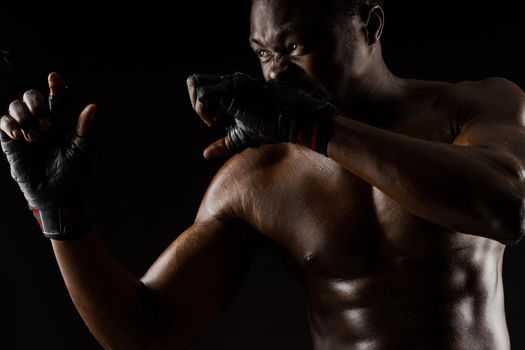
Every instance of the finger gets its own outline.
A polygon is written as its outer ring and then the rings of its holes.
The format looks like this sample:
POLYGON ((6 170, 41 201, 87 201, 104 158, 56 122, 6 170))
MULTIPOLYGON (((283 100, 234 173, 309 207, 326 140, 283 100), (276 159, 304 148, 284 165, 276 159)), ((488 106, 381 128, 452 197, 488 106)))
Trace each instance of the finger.
POLYGON ((210 145, 204 150, 203 155, 205 159, 210 159, 218 157, 230 157, 234 155, 235 153, 229 149, 231 149, 232 148, 228 147, 228 143, 227 138, 223 138, 221 139, 216 141, 210 145))
POLYGON ((8 135, 11 139, 16 140, 22 138, 22 132, 21 132, 19 124, 10 116, 8 115, 4 115, 0 120, 0 130, 1 130, 8 135))
POLYGON ((195 77, 198 86, 202 86, 213 85, 220 83, 225 79, 229 77, 229 75, 223 75, 217 74, 213 75, 209 74, 194 74, 193 76, 195 77))
POLYGON ((58 97, 63 95, 64 94, 65 86, 64 80, 62 78, 58 73, 54 72, 53 72, 49 74, 48 79, 48 83, 50 91, 49 94, 50 97, 58 97))
POLYGON ((23 96, 23 100, 29 110, 33 116, 37 117, 40 130, 44 131, 48 130, 50 126, 50 122, 48 116, 46 105, 44 98, 41 93, 36 90, 27 90, 23 96))
POLYGON ((196 75, 192 75, 188 77, 186 82, 190 99, 191 104, 193 109, 195 109, 196 99, 197 96, 196 93, 197 82, 196 75))
POLYGON ((211 112, 206 111, 205 107, 203 103, 197 100, 195 108, 195 111, 197 114, 204 122, 208 127, 212 126, 219 118, 218 115, 210 113, 211 112))
POLYGON ((54 111, 60 106, 63 95, 64 96, 66 88, 64 81, 58 73, 54 72, 48 76, 49 93, 48 100, 48 105, 49 111, 54 111))
POLYGON ((79 116, 76 128, 76 135, 82 138, 87 137, 92 129, 93 124, 93 120, 95 116, 98 107, 94 104, 89 104, 91 105, 86 106, 79 116))
POLYGON ((9 109, 9 115, 20 125, 22 134, 27 141, 31 142, 35 142, 39 136, 36 131, 38 128, 38 123, 35 117, 32 115, 27 106, 22 100, 15 100, 10 104, 9 109))
POLYGON ((193 108, 195 109, 197 100, 197 88, 202 86, 213 85, 220 83, 224 79, 224 75, 213 75, 193 74, 187 78, 187 83, 188 91, 190 95, 190 100, 193 108))
POLYGON ((203 103, 198 99, 199 90, 203 90, 201 86, 215 84, 221 81, 222 76, 198 75, 194 74, 187 79, 188 92, 192 106, 195 111, 202 120, 209 126, 213 125, 219 118, 219 116, 206 110, 203 103))

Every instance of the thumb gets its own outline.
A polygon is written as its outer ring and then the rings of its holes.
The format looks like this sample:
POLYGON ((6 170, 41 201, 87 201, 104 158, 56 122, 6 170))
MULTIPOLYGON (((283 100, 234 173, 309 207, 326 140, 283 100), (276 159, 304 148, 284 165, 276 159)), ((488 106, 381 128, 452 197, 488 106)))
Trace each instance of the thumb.
POLYGON ((83 111, 81 112, 77 122, 76 131, 77 136, 82 138, 87 137, 92 129, 93 121, 95 115, 97 110, 97 105, 93 104, 89 104, 89 105, 85 107, 83 111))
POLYGON ((48 79, 48 83, 50 91, 49 95, 51 96, 49 97, 58 97, 64 94, 65 85, 64 81, 61 76, 57 73, 53 72, 49 74, 48 79))
POLYGON ((229 144, 227 137, 216 141, 210 145, 204 150, 203 155, 205 159, 212 159, 218 157, 229 157, 234 156, 235 152, 231 150, 231 146, 229 144))

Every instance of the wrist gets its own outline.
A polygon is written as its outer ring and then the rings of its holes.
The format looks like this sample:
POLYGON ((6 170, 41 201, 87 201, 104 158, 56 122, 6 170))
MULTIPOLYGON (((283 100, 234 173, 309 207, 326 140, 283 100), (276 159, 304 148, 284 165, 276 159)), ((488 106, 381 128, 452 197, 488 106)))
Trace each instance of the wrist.
POLYGON ((300 144, 326 156, 328 156, 328 142, 329 144, 332 129, 333 119, 337 113, 335 109, 330 107, 320 111, 314 116, 306 120, 299 124, 297 129, 294 133, 290 142, 300 144))
POLYGON ((78 207, 56 206, 48 206, 44 208, 31 208, 32 212, 40 227, 45 237, 55 240, 71 240, 87 234, 92 229, 92 221, 87 217, 82 209, 78 207))

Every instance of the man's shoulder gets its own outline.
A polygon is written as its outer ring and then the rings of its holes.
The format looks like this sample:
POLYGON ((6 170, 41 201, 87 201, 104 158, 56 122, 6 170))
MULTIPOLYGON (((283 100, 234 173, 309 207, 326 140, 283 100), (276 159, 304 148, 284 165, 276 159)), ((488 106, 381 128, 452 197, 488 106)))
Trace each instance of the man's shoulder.
POLYGON ((267 178, 269 172, 281 165, 284 160, 290 156, 290 147, 285 144, 271 144, 263 145, 258 148, 249 148, 231 157, 220 169, 212 182, 220 182, 224 184, 232 180, 243 185, 253 185, 267 178))
POLYGON ((467 106, 476 113, 488 115, 500 115, 505 111, 514 113, 519 109, 523 109, 525 105, 525 95, 522 89, 515 83, 507 79, 499 77, 492 77, 481 80, 473 81, 462 81, 452 84, 448 84, 442 90, 440 95, 445 101, 460 104, 458 105, 467 106))
POLYGON ((209 186, 202 202, 200 211, 204 210, 206 215, 226 215, 230 217, 242 218, 245 204, 250 198, 254 199, 254 194, 272 180, 273 175, 289 155, 289 147, 283 143, 278 145, 265 145, 255 149, 251 148, 233 156, 222 166, 214 177, 209 186))
POLYGON ((411 91, 418 95, 427 93, 431 95, 447 99, 451 99, 459 101, 485 101, 488 96, 493 97, 489 100, 499 101, 514 98, 523 98, 524 94, 523 90, 515 83, 505 78, 499 77, 490 77, 480 80, 464 80, 452 83, 451 82, 428 80, 405 79, 406 84, 409 86, 411 91))
POLYGON ((454 133, 458 133, 473 120, 480 126, 479 122, 485 125, 503 125, 525 127, 525 94, 519 86, 510 80, 499 77, 491 77, 480 80, 466 80, 453 83, 434 81, 417 81, 413 84, 415 95, 427 96, 432 103, 432 107, 438 114, 446 118, 447 122, 454 127, 454 133))

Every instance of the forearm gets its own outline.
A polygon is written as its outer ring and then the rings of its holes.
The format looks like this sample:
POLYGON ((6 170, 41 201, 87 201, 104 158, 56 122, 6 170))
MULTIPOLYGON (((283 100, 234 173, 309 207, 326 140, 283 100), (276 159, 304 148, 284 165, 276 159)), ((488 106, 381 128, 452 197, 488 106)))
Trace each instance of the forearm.
POLYGON ((511 176, 507 176, 504 168, 490 158, 490 150, 473 147, 465 147, 422 140, 402 135, 377 128, 342 117, 336 117, 328 150, 329 156, 344 167, 377 188, 413 213, 439 225, 461 232, 483 236, 505 242, 513 240, 519 230, 519 213, 512 215, 520 206, 519 196, 512 189, 516 187, 511 176))
POLYGON ((52 241, 53 248, 65 283, 76 307, 92 333, 105 348, 112 349, 137 349, 141 344, 144 331, 142 322, 143 306, 143 295, 140 282, 114 260, 107 252, 101 243, 96 232, 92 232, 76 240, 66 241, 52 241))
POLYGON ((108 349, 132 349, 143 348, 146 341, 151 342, 153 337, 150 332, 160 321, 152 316, 152 310, 157 311, 158 307, 148 291, 139 280, 130 274, 107 253, 94 232, 85 233, 90 229, 89 221, 83 216, 83 201, 85 197, 86 183, 93 158, 93 142, 91 136, 91 128, 97 105, 90 104, 74 119, 77 108, 65 93, 65 83, 57 73, 51 73, 48 78, 50 91, 48 100, 36 90, 27 90, 21 99, 11 102, 8 114, 0 119, 0 140, 2 151, 9 163, 12 177, 17 183, 45 236, 53 240, 52 245, 65 282, 75 305, 93 334, 108 349))

